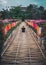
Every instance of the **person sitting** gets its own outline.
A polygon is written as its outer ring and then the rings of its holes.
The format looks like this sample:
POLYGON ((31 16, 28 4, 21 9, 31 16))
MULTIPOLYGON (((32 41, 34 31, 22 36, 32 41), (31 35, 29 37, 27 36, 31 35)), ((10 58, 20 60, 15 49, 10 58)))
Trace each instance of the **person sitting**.
POLYGON ((25 32, 25 27, 23 25, 22 30, 22 32, 25 32))

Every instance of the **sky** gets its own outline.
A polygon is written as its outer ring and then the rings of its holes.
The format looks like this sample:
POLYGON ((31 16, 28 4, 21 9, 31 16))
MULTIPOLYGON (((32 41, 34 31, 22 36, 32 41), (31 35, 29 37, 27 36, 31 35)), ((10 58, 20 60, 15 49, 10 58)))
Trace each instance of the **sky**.
POLYGON ((30 4, 35 4, 39 6, 42 6, 46 8, 46 0, 0 0, 0 10, 3 8, 5 8, 9 6, 17 6, 22 5, 24 7, 25 5, 25 7, 29 5, 30 4))

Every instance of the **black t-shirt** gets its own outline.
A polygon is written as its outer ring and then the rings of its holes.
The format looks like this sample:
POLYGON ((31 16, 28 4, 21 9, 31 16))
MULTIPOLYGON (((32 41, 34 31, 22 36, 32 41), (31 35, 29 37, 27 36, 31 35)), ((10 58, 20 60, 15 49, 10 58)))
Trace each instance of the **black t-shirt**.
POLYGON ((23 32, 25 32, 25 28, 23 26, 22 31, 23 32))

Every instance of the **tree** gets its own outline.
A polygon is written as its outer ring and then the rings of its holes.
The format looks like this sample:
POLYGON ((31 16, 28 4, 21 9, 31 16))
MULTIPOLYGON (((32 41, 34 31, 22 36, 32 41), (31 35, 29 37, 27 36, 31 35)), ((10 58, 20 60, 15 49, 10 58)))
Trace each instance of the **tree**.
POLYGON ((21 7, 19 6, 17 7, 12 7, 10 10, 10 12, 12 16, 12 18, 15 17, 13 18, 17 18, 21 17, 21 13, 22 15, 21 11, 21 7))
POLYGON ((38 9, 40 13, 40 18, 43 19, 44 7, 42 6, 41 5, 38 9))
POLYGON ((22 19, 23 17, 27 19, 27 18, 30 19, 46 19, 46 11, 43 6, 38 7, 38 6, 34 4, 30 4, 29 7, 28 5, 25 11, 22 11, 22 7, 20 6, 14 7, 16 6, 12 7, 11 8, 10 10, 6 9, 5 11, 4 8, 2 12, 1 10, 2 16, 1 15, 2 19, 11 18, 13 18, 22 19))
POLYGON ((44 8, 45 7, 41 6, 38 8, 40 11, 44 11, 44 8))
POLYGON ((31 4, 27 7, 28 18, 33 19, 42 19, 46 18, 46 16, 43 14, 46 14, 43 6, 38 7, 37 5, 31 4))
POLYGON ((45 9, 42 15, 42 19, 46 19, 46 11, 45 9))

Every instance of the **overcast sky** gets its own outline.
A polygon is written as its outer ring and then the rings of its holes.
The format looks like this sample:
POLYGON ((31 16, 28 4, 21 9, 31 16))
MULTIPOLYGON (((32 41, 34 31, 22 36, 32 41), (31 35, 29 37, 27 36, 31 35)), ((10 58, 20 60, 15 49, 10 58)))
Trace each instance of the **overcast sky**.
POLYGON ((8 6, 19 6, 17 5, 28 6, 30 4, 35 4, 39 6, 44 6, 46 9, 46 0, 0 0, 0 11, 2 8, 6 8, 8 6))

